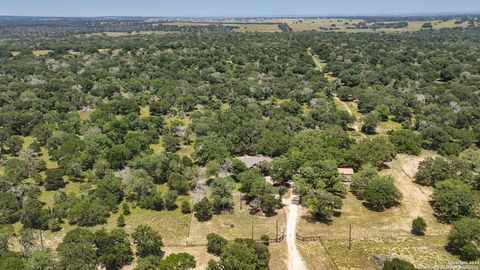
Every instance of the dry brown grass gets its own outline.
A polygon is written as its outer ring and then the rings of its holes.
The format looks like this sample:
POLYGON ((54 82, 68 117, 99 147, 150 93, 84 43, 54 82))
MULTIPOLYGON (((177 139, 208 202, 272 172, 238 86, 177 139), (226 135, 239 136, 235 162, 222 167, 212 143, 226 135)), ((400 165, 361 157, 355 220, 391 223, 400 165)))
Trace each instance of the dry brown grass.
POLYGON ((228 26, 235 26, 240 28, 235 29, 234 32, 267 32, 272 33, 277 32, 281 32, 281 31, 278 26, 279 25, 273 24, 228 24, 228 26))
POLYGON ((321 28, 330 28, 333 24, 342 31, 347 31, 346 27, 351 26, 355 23, 358 23, 364 20, 354 19, 328 18, 319 18, 317 19, 294 19, 284 20, 292 29, 292 30, 296 32, 309 31, 321 31, 321 28), (348 25, 344 24, 348 21, 348 25))
POLYGON ((270 24, 248 23, 231 23, 197 22, 169 22, 167 23, 162 23, 165 25, 189 26, 198 26, 217 25, 228 26, 239 27, 235 29, 234 28, 234 32, 271 32, 269 33, 277 32, 281 32, 281 31, 277 24, 270 24))
POLYGON ((222 236, 228 240, 233 240, 236 238, 251 238, 252 234, 252 223, 253 221, 254 234, 254 238, 258 239, 263 235, 268 235, 270 239, 274 239, 276 234, 276 225, 277 219, 279 224, 279 235, 281 234, 285 220, 285 213, 283 209, 279 210, 277 215, 272 217, 268 217, 257 215, 251 215, 247 206, 242 202, 242 208, 240 211, 240 194, 235 192, 234 197, 235 206, 232 213, 224 213, 219 215, 215 215, 210 221, 204 222, 199 222, 196 218, 192 218, 192 222, 189 242, 193 244, 201 244, 206 243, 206 236, 210 233, 216 233, 222 236))
MULTIPOLYGON (((403 192, 403 199, 400 206, 380 212, 370 210, 363 206, 362 202, 349 193, 343 201, 344 205, 340 216, 333 218, 331 225, 309 221, 304 210, 304 216, 298 224, 298 234, 302 236, 322 235, 323 242, 329 255, 339 269, 375 269, 375 265, 369 259, 374 255, 384 255, 395 254, 410 261, 418 266, 423 266, 446 263, 457 260, 454 256, 445 251, 444 247, 447 241, 446 236, 451 226, 438 223, 435 218, 429 202, 429 197, 433 190, 427 187, 420 186, 414 183, 412 179, 416 172, 419 162, 425 158, 435 153, 424 151, 421 156, 400 155, 393 161, 387 164, 390 168, 380 173, 394 177, 396 186, 403 192), (410 232, 412 220, 418 216, 423 217, 427 223, 427 232, 425 237, 413 236, 410 232), (349 252, 348 245, 349 225, 352 225, 353 248, 349 252)), ((321 251, 322 244, 318 242, 310 243, 298 242, 299 247, 308 265, 318 265, 322 259, 315 256, 316 252, 321 251)))
POLYGON ((81 36, 89 37, 98 36, 117 37, 121 37, 139 35, 163 35, 168 34, 173 32, 161 31, 134 31, 132 32, 101 32, 85 34, 83 35, 78 35, 81 36))
POLYGON ((271 270, 282 270, 287 269, 287 265, 288 265, 287 261, 288 253, 287 249, 287 245, 285 241, 280 242, 282 243, 273 243, 269 245, 269 249, 270 257, 269 266, 271 270))
POLYGON ((31 52, 33 53, 32 54, 35 56, 45 56, 49 54, 49 53, 54 51, 50 50, 35 50, 31 52))
MULTIPOLYGON (((317 19, 280 19, 280 21, 286 22, 295 32, 310 31, 331 31, 352 33, 355 32, 374 32, 374 29, 346 29, 356 23, 363 22, 363 20, 357 19, 326 18, 319 18, 317 19), (320 28, 331 28, 333 23, 338 30, 324 30, 320 28), (348 25, 344 24, 348 21, 348 25)), ((395 29, 391 28, 378 29, 376 32, 394 33, 398 32, 417 31, 421 30, 424 23, 431 22, 435 30, 447 28, 464 27, 468 27, 468 22, 464 22, 461 24, 455 24, 456 19, 450 19, 446 21, 408 21, 408 27, 395 29)), ((385 23, 394 23, 394 21, 385 21, 385 23)), ((373 23, 367 23, 367 25, 371 25, 373 23)))

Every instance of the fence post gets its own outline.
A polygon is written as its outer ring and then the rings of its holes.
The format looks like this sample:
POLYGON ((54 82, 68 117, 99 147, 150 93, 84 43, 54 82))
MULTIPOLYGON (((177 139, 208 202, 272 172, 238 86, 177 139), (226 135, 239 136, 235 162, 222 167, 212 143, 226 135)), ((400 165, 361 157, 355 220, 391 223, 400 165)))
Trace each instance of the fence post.
POLYGON ((352 226, 350 222, 349 227, 349 245, 348 249, 351 250, 352 244, 352 226))
POLYGON ((43 238, 42 231, 43 230, 39 229, 39 230, 40 239, 41 245, 42 250, 44 246, 43 242, 43 238))
POLYGON ((251 235, 252 239, 253 241, 254 239, 254 223, 252 220, 252 229, 251 227, 252 232, 251 230, 252 236, 251 235))

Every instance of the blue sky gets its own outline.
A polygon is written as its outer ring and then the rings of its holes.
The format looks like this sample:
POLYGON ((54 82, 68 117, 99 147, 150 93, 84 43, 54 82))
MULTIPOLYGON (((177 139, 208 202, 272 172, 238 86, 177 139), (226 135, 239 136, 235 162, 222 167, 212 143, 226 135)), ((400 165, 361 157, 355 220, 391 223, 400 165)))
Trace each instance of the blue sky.
POLYGON ((389 15, 439 13, 469 13, 480 12, 480 0, 0 0, 0 15, 56 16, 192 16, 287 16, 344 15, 376 15, 385 14, 389 15))

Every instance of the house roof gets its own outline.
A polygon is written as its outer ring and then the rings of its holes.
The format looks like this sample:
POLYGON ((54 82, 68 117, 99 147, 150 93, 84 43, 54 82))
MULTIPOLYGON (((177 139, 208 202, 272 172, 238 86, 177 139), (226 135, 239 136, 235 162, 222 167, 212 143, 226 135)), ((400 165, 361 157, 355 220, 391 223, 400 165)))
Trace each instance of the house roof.
POLYGON ((265 156, 249 156, 245 155, 245 156, 238 157, 239 160, 243 162, 246 166, 247 168, 251 168, 261 162, 266 162, 268 163, 272 161, 273 160, 269 157, 265 156))
POLYGON ((344 175, 353 175, 354 173, 354 172, 353 168, 337 168, 338 173, 344 175))

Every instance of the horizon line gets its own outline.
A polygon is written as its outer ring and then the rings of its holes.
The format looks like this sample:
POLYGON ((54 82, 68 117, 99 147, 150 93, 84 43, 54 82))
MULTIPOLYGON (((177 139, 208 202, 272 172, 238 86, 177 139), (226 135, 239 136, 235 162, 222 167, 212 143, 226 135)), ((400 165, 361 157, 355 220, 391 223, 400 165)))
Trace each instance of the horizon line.
POLYGON ((12 17, 35 18, 174 18, 178 19, 187 18, 196 18, 201 19, 206 18, 229 19, 233 19, 270 18, 342 18, 365 17, 402 17, 431 16, 475 16, 480 15, 480 11, 458 12, 447 12, 413 12, 395 13, 391 12, 377 13, 349 13, 315 14, 268 15, 170 15, 166 16, 158 15, 106 15, 90 16, 86 15, 70 16, 46 15, 20 15, 0 14, 0 17, 12 17))

